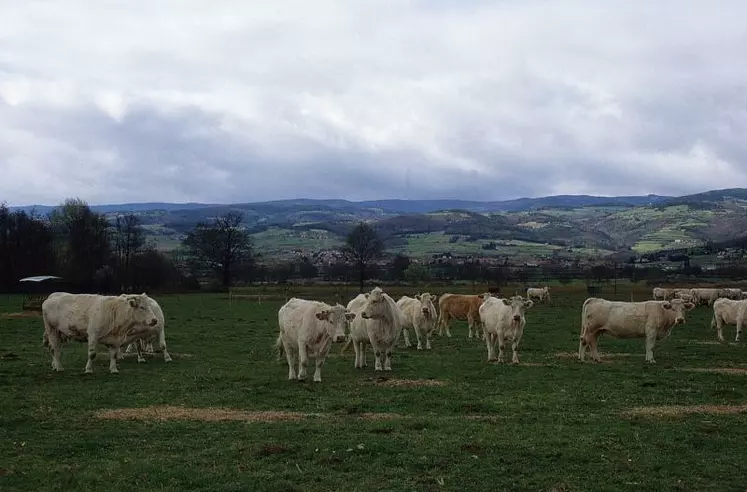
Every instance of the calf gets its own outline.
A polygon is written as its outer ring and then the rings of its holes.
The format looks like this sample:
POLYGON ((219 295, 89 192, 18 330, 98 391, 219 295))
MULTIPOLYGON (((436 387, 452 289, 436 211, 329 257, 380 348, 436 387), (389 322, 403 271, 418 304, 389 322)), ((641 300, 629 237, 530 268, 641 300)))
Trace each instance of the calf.
POLYGON ((476 338, 479 334, 479 330, 480 320, 479 309, 484 300, 491 297, 489 293, 484 293, 480 295, 467 295, 453 294, 445 293, 439 299, 439 336, 442 336, 445 327, 447 337, 451 337, 449 325, 451 319, 467 320, 469 331, 468 338, 473 338, 473 329, 476 338))
POLYGON ((508 338, 512 343, 512 363, 518 364, 518 346, 521 339, 526 322, 525 317, 525 311, 533 306, 533 300, 524 299, 520 296, 514 296, 509 299, 500 299, 492 297, 485 300, 479 309, 480 317, 483 323, 489 362, 496 360, 495 353, 495 345, 498 341, 499 350, 497 361, 503 363, 504 339, 508 338))
POLYGON ((584 303, 582 309, 582 323, 578 358, 583 362, 587 346, 590 350, 593 361, 599 362, 600 358, 597 348, 597 343, 601 334, 605 332, 614 337, 623 339, 632 338, 646 338, 646 362, 655 363, 653 349, 657 340, 666 340, 675 325, 685 323, 686 312, 694 308, 694 304, 677 299, 669 301, 655 301, 633 302, 610 301, 598 298, 588 298, 584 303))
POLYGON ((278 310, 279 334, 275 344, 279 352, 285 351, 289 370, 288 379, 306 380, 308 357, 315 357, 315 365, 314 382, 321 382, 321 369, 333 341, 344 337, 346 323, 355 316, 340 305, 331 306, 325 303, 296 298, 292 298, 278 310), (298 374, 294 368, 297 361, 298 367, 298 374))

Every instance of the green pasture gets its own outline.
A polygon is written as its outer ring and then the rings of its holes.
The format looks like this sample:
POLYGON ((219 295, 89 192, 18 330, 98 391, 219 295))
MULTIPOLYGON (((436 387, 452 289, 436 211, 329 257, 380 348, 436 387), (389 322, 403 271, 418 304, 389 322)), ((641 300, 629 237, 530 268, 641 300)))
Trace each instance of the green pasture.
MULTIPOLYGON (((120 374, 109 374, 103 348, 92 375, 85 375, 86 344, 72 342, 63 347, 63 373, 53 373, 43 341, 41 318, 15 316, 21 299, 0 297, 0 449, 0 491, 185 490, 246 491, 498 491, 639 491, 643 490, 720 491, 744 490, 747 431, 747 414, 739 412, 747 397, 747 376, 735 370, 727 373, 699 372, 693 369, 747 368, 743 344, 716 344, 708 307, 697 307, 667 341, 656 346, 656 366, 644 363, 644 340, 599 340, 603 364, 576 361, 583 289, 557 287, 551 305, 538 305, 529 311, 518 365, 488 363, 484 341, 467 339, 466 323, 455 323, 452 338, 434 338, 432 351, 396 348, 391 373, 374 373, 371 352, 367 369, 355 370, 352 349, 340 356, 340 343, 334 346, 322 371, 323 383, 288 381, 286 361, 275 359, 276 313, 287 293, 281 290, 269 291, 241 291, 244 297, 213 294, 155 296, 165 311, 168 347, 174 361, 166 365, 159 353, 140 364, 128 357, 119 363, 120 374), (638 407, 668 407, 683 406, 668 416, 625 414, 638 407), (130 409, 126 419, 111 419, 103 412, 130 409), (700 413, 680 413, 699 405, 700 413)), ((345 303, 355 292, 307 286, 287 294, 330 300, 341 294, 345 303)), ((648 298, 648 288, 632 292, 635 301, 648 298)), ((387 288, 395 297, 415 290, 387 288)), ((621 288, 616 298, 630 300, 631 292, 621 288)), ((726 338, 733 341, 734 329, 729 327, 726 338)), ((611 288, 601 296, 612 298, 611 288)))

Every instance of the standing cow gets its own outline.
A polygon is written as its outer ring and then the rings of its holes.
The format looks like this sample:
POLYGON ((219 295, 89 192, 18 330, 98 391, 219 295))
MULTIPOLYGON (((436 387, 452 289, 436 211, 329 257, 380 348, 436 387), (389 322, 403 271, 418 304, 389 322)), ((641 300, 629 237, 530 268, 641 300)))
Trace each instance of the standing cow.
POLYGON ((736 325, 736 331, 735 342, 739 342, 741 337, 742 328, 745 320, 745 311, 747 308, 747 300, 732 300, 725 298, 719 298, 713 304, 713 315, 711 323, 711 328, 717 330, 717 337, 720 342, 724 342, 723 329, 724 324, 736 325))
POLYGON ((496 360, 495 353, 495 345, 498 341, 499 350, 497 361, 503 363, 504 341, 507 337, 512 343, 512 363, 518 364, 518 346, 522 337, 524 328, 526 323, 525 312, 533 306, 533 301, 519 296, 514 296, 509 299, 500 299, 493 297, 486 299, 479 309, 480 317, 483 324, 489 362, 496 360))
POLYGON ((598 339, 602 333, 607 333, 615 338, 625 339, 632 338, 646 338, 646 362, 655 363, 653 349, 657 340, 666 340, 674 326, 685 323, 686 312, 694 308, 694 304, 677 299, 669 301, 655 301, 633 302, 611 301, 598 298, 588 298, 584 303, 582 309, 582 323, 578 358, 583 362, 587 346, 594 361, 599 362, 600 358, 597 348, 598 339))
POLYGON ((417 350, 422 350, 422 338, 426 339, 426 349, 431 351, 431 335, 435 329, 436 319, 436 312, 430 293, 423 293, 412 298, 405 295, 397 301, 397 305, 402 311, 405 318, 402 330, 404 337, 406 347, 411 347, 408 331, 408 329, 413 329, 417 339, 417 350))
POLYGON ((675 297, 675 289, 667 289, 659 287, 655 287, 653 290, 653 300, 667 300, 671 299, 675 297))
POLYGON ((473 338, 473 329, 475 337, 478 337, 480 332, 480 320, 479 309, 485 299, 491 298, 490 293, 485 293, 478 295, 465 295, 445 293, 440 297, 438 302, 439 306, 439 336, 442 336, 444 329, 446 330, 446 336, 451 337, 449 324, 451 319, 467 320, 469 332, 468 338, 473 338))
POLYGON ((535 299, 541 302, 550 302, 550 298, 549 287, 545 286, 541 288, 531 288, 531 287, 527 289, 526 294, 527 299, 535 299))
POLYGON ((321 369, 333 341, 344 339, 346 322, 355 316, 340 305, 331 306, 326 303, 295 298, 291 298, 278 311, 279 334, 275 344, 279 352, 283 349, 286 355, 289 370, 288 379, 305 380, 307 373, 308 356, 315 357, 315 365, 314 382, 321 382, 321 369), (296 375, 295 366, 297 362, 298 372, 296 375))
POLYGON ((375 357, 375 371, 391 371, 391 357, 404 323, 404 314, 391 297, 382 291, 381 287, 377 287, 365 296, 360 314, 368 336, 368 340, 373 349, 375 357))
POLYGON ((691 293, 693 301, 696 305, 703 305, 712 306, 717 299, 721 297, 721 289, 713 288, 695 288, 691 289, 691 293))
POLYGON ((42 312, 45 330, 44 343, 49 346, 53 356, 52 366, 55 371, 63 370, 60 360, 61 345, 70 339, 88 343, 88 360, 84 370, 92 374, 97 345, 102 344, 108 348, 110 360, 109 369, 111 373, 117 373, 117 355, 123 345, 142 338, 149 338, 158 332, 158 320, 145 294, 121 296, 105 296, 93 294, 73 294, 62 292, 57 292, 50 295, 42 304, 42 312))

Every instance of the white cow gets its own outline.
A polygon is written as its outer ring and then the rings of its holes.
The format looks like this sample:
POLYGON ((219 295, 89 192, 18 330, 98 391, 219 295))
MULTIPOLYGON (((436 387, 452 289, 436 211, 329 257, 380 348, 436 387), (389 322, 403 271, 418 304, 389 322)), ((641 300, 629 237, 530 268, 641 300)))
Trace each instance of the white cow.
POLYGON ((646 362, 655 363, 653 349, 657 340, 666 340, 671 332, 674 325, 685 323, 686 312, 694 308, 695 304, 676 299, 669 301, 655 301, 633 302, 611 301, 598 298, 588 298, 584 303, 582 309, 582 323, 578 359, 584 361, 586 347, 590 349, 593 361, 599 362, 600 358, 597 348, 598 339, 602 333, 607 333, 613 337, 622 339, 633 338, 646 338, 646 362))
POLYGON ((355 359, 354 368, 362 368, 367 366, 366 357, 366 345, 369 341, 367 323, 360 315, 364 309, 369 293, 361 293, 353 299, 347 305, 347 309, 355 316, 350 325, 350 333, 347 341, 341 350, 342 354, 352 342, 355 352, 355 359))
POLYGON ((728 299, 735 300, 741 300, 744 298, 744 294, 742 290, 738 288, 725 288, 721 290, 721 294, 720 292, 721 297, 724 297, 728 299))
POLYGON ((549 288, 545 286, 541 288, 527 288, 526 295, 527 299, 536 299, 541 302, 550 301, 550 297, 549 288))
MULTIPOLYGON (((162 309, 156 300, 148 296, 145 296, 157 318, 158 322, 156 326, 157 332, 151 337, 147 339, 142 338, 128 345, 125 352, 130 353, 135 348, 138 362, 146 362, 143 356, 143 352, 153 353, 153 341, 157 336, 159 345, 159 350, 163 351, 164 358, 165 362, 170 362, 172 359, 166 348, 165 333, 165 318, 162 309)), ((121 350, 117 356, 122 359, 121 350)), ((125 293, 121 296, 127 296, 125 293)))
POLYGON ((671 299, 675 297, 675 289, 669 289, 658 287, 653 288, 653 300, 667 300, 671 299))
POLYGON ((509 299, 490 297, 481 305, 479 311, 484 330, 489 362, 496 360, 495 353, 495 345, 497 340, 499 348, 497 362, 503 362, 504 341, 507 337, 512 343, 512 363, 519 364, 518 348, 526 322, 525 315, 526 310, 531 308, 534 304, 532 300, 525 299, 520 296, 514 296, 509 299))
POLYGON ((437 318, 436 310, 429 293, 423 293, 412 298, 407 296, 403 296, 397 301, 397 305, 402 311, 405 317, 402 329, 406 347, 411 347, 408 331, 408 329, 413 329, 417 339, 417 350, 422 350, 422 338, 426 339, 426 349, 431 351, 431 335, 435 331, 437 318))
POLYGON ((693 301, 696 305, 703 305, 712 306, 717 299, 721 297, 721 289, 715 288, 695 288, 691 289, 691 293, 693 301))
POLYGON ((364 302, 363 309, 360 313, 360 317, 364 320, 367 333, 375 355, 375 371, 391 371, 391 358, 393 350, 400 335, 404 321, 404 315, 393 299, 385 293, 377 286, 369 293, 364 302))
POLYGON ((344 337, 346 323, 354 316, 339 304, 332 306, 322 302, 306 300, 297 298, 290 298, 278 311, 279 334, 276 343, 276 348, 280 351, 284 349, 286 356, 289 370, 288 379, 306 380, 308 357, 315 357, 315 370, 313 381, 321 382, 321 369, 333 341, 344 337), (298 362, 298 373, 296 374, 295 367, 298 362))
POLYGON ((717 329, 717 337, 719 341, 724 342, 723 329, 723 325, 726 324, 736 325, 736 331, 735 342, 739 342, 741 337, 742 328, 744 323, 745 312, 747 309, 747 300, 732 300, 725 298, 720 298, 713 303, 713 317, 711 323, 711 328, 717 329))
POLYGON ((85 369, 85 373, 92 373, 97 344, 105 345, 109 351, 110 360, 109 369, 111 373, 118 373, 116 361, 120 347, 140 338, 150 337, 157 333, 158 320, 145 294, 121 296, 105 296, 93 294, 73 294, 62 292, 57 292, 50 295, 42 304, 42 311, 45 331, 44 344, 48 345, 53 355, 52 366, 55 371, 63 370, 60 360, 61 344, 71 339, 88 343, 88 359, 85 369))

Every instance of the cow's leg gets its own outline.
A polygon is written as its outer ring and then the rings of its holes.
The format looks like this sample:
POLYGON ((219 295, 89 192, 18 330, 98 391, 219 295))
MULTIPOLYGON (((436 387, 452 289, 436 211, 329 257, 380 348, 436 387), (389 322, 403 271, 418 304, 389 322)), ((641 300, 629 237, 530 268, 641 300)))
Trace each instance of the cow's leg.
POLYGON ((522 336, 522 332, 518 329, 514 336, 512 342, 512 364, 519 364, 518 351, 518 347, 522 336))
POLYGON ((431 342, 431 336, 433 332, 433 330, 428 329, 428 330, 425 335, 426 339, 426 348, 427 350, 431 350, 432 349, 431 342))
POLYGON ((52 352, 52 367, 54 371, 64 371, 60 361, 61 351, 61 340, 58 333, 53 330, 49 329, 46 333, 50 351, 52 352))
POLYGON ((722 325, 718 316, 714 312, 711 322, 711 328, 716 330, 717 338, 719 342, 724 342, 723 329, 722 325))
POLYGON ((488 362, 492 362, 496 360, 495 355, 495 335, 491 332, 485 331, 485 340, 487 349, 488 357, 488 362))
POLYGON ((299 340, 298 347, 298 371, 297 380, 305 380, 307 373, 307 367, 308 361, 307 348, 305 342, 299 340))
POLYGON ((742 317, 738 316, 736 326, 736 331, 735 342, 739 342, 741 338, 743 320, 742 317))
MULTIPOLYGON (((409 336, 408 330, 407 328, 403 328, 402 330, 404 338, 406 348, 410 348, 412 345, 410 341, 409 336)), ((417 331, 416 329, 416 333, 417 335, 417 331)))
POLYGON ((586 338, 586 334, 582 332, 582 335, 578 338, 580 338, 579 345, 578 358, 580 361, 584 361, 585 357, 585 355, 588 343, 586 338))
POLYGON ((117 359, 116 355, 119 350, 119 347, 108 347, 109 357, 109 373, 115 374, 119 372, 117 366, 117 359))
POLYGON ((143 347, 140 339, 139 339, 134 342, 137 358, 137 363, 142 363, 146 362, 146 360, 143 353, 143 347))
POLYGON ((126 348, 125 353, 132 353, 132 352, 134 348, 134 343, 129 343, 126 348))
POLYGON ((367 342, 364 341, 360 342, 360 347, 361 367, 367 367, 366 354, 366 343, 367 342))
MULTIPOLYGON (((164 361, 167 363, 172 361, 171 357, 167 350, 165 336, 165 332, 162 327, 158 334, 159 340, 159 349, 163 351, 164 357, 164 361)), ((152 344, 153 343, 149 344, 151 348, 151 352, 153 351, 152 344)), ((147 346, 146 349, 147 352, 147 346)))
POLYGON ((597 362, 601 362, 601 358, 598 349, 598 341, 603 331, 599 330, 592 334, 588 337, 588 341, 590 353, 593 361, 597 362))
POLYGON ((295 364, 296 358, 295 354, 296 348, 294 345, 287 342, 284 339, 282 342, 287 361, 289 371, 288 374, 288 380, 295 380, 296 378, 295 364))
POLYGON ((359 342, 355 341, 352 342, 355 354, 355 358, 354 367, 357 368, 362 367, 362 365, 360 362, 360 347, 359 342))
POLYGON ((503 357, 505 345, 505 341, 504 338, 505 336, 503 330, 499 330, 497 334, 497 337, 499 349, 499 353, 497 359, 498 362, 501 363, 503 362, 503 357))
POLYGON ((421 326, 416 326, 414 329, 417 341, 417 350, 423 350, 421 334, 422 328, 421 326))
POLYGON ((326 343, 324 347, 318 352, 315 361, 315 371, 313 379, 314 382, 322 382, 321 374, 321 370, 324 364, 327 355, 332 344, 332 340, 330 338, 326 343))
POLYGON ((468 339, 472 339, 473 337, 473 328, 475 331, 475 338, 477 335, 477 330, 475 326, 475 321, 472 315, 468 313, 468 320, 467 318, 468 324, 468 339))
POLYGON ((85 373, 93 373, 93 361, 95 360, 96 356, 97 341, 94 337, 89 335, 88 340, 88 358, 87 363, 85 369, 85 373))
POLYGON ((376 343, 372 343, 372 347, 374 352, 375 360, 375 371, 383 371, 383 356, 385 355, 381 347, 378 342, 376 343))
POLYGON ((656 339, 656 329, 648 329, 646 332, 646 338, 645 342, 646 350, 646 362, 654 364, 655 362, 653 353, 653 349, 655 345, 656 339))

